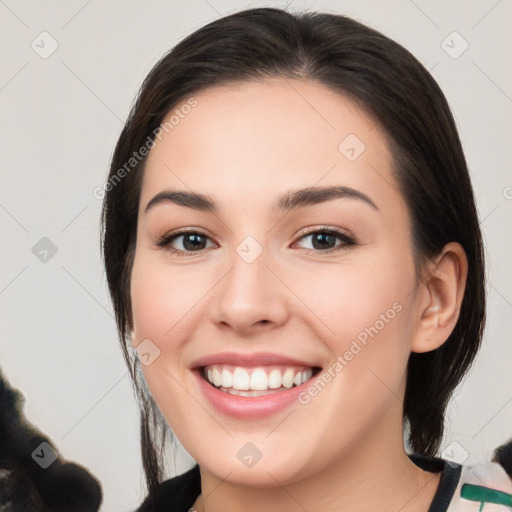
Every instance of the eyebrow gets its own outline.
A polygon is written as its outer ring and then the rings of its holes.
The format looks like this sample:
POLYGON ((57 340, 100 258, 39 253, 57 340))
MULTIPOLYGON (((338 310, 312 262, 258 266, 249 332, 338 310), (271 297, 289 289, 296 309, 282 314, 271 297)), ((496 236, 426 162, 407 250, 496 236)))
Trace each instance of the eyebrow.
MULTIPOLYGON (((347 186, 333 186, 329 187, 312 187, 289 191, 279 198, 273 208, 277 212, 287 212, 296 209, 323 203, 334 199, 345 198, 361 200, 375 209, 380 211, 377 205, 367 195, 360 191, 347 186)), ((170 202, 182 206, 205 212, 217 213, 219 209, 218 205, 213 198, 202 194, 193 192, 176 190, 164 190, 153 197, 146 206, 144 211, 145 213, 152 208, 159 204, 170 202)))

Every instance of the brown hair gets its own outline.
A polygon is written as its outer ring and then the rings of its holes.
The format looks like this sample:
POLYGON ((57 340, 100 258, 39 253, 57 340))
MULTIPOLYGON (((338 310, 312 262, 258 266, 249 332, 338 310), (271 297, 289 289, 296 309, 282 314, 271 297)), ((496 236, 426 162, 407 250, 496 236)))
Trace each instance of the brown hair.
MULTIPOLYGON (((257 8, 234 13, 206 25, 184 39, 161 58, 145 79, 117 143, 110 167, 109 179, 113 178, 140 147, 153 138, 169 110, 191 95, 215 85, 276 77, 314 80, 355 101, 377 121, 390 141, 395 173, 410 212, 417 268, 434 256, 450 241, 459 242, 466 252, 469 268, 464 296, 458 321, 448 340, 436 350, 425 353, 411 353, 408 363, 403 413, 410 426, 409 443, 415 454, 435 455, 442 441, 445 409, 452 393, 472 363, 480 345, 485 319, 485 273, 482 240, 471 182, 455 123, 446 100, 435 80, 411 53, 384 35, 348 17, 317 12, 291 13, 277 8, 257 8)), ((145 157, 113 186, 107 188, 102 211, 102 248, 110 294, 113 302, 120 341, 139 400, 141 419, 141 448, 148 490, 154 490, 163 477, 162 455, 165 443, 165 421, 145 386, 138 360, 129 349, 127 336, 131 327, 130 279, 136 240, 137 218, 145 157), (158 439, 159 428, 164 429, 158 439)))

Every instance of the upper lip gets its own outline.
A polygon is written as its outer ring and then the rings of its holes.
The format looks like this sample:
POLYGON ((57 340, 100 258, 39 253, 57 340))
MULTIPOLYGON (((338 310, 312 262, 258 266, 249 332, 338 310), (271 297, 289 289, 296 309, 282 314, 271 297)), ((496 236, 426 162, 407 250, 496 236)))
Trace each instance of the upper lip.
POLYGON ((190 365, 191 368, 197 368, 215 364, 229 364, 235 366, 244 366, 249 367, 271 365, 283 365, 309 367, 313 368, 317 366, 309 362, 270 352, 241 353, 231 352, 221 352, 204 356, 193 361, 190 365))

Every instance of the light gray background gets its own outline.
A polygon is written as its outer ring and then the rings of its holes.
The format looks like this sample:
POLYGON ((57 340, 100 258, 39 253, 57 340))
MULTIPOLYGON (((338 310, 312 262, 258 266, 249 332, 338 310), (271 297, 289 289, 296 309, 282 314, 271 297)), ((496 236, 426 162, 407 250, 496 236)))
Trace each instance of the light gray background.
POLYGON ((510 228, 512 215, 512 68, 510 64, 512 2, 508 0, 453 1, 449 0, 238 2, 227 0, 152 1, 100 0, 46 1, 0 0, 0 40, 2 60, 0 68, 1 154, 0 193, 1 256, 0 275, 0 364, 11 384, 25 393, 25 415, 53 440, 63 457, 84 465, 103 482, 103 511, 132 511, 143 499, 138 418, 129 378, 119 348, 99 250, 99 203, 92 190, 104 182, 112 151, 138 87, 157 59, 187 34, 221 16, 247 7, 288 5, 291 11, 309 8, 347 14, 374 27, 408 48, 434 75, 452 106, 470 167, 487 248, 489 309, 484 345, 475 365, 450 405, 443 448, 468 465, 490 459, 493 449, 512 435, 512 386, 510 329, 512 313, 510 228), (58 252, 44 263, 31 250, 42 237, 50 238, 58 252), (43 59, 30 45, 42 52, 50 50, 51 40, 40 33, 46 30, 58 43, 57 51, 43 59), (464 42, 455 31, 469 44, 467 50, 455 59, 464 42))

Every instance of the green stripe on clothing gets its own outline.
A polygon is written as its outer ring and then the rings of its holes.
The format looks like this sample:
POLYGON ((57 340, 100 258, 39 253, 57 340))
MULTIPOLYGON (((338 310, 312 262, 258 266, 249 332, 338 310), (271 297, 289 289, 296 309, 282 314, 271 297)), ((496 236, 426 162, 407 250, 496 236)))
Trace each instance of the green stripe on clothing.
POLYGON ((461 490, 461 497, 468 500, 481 502, 480 511, 482 511, 485 503, 490 503, 502 505, 512 508, 512 494, 506 493, 498 490, 492 489, 482 486, 470 484, 463 484, 461 490))

